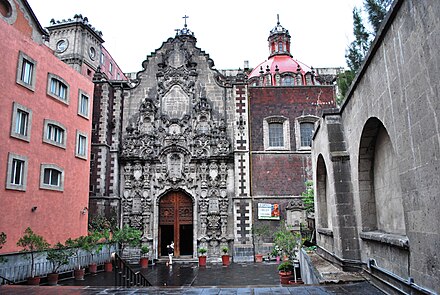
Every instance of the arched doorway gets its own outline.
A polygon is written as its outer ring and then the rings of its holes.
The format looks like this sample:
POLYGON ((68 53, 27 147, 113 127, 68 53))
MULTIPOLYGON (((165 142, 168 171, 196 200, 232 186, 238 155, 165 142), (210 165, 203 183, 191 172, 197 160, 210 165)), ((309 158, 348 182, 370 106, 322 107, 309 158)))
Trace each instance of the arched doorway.
POLYGON ((161 198, 159 205, 159 242, 160 256, 167 256, 167 251, 166 246, 174 240, 174 256, 178 257, 183 256, 192 256, 193 252, 193 203, 191 198, 183 192, 177 191, 172 191, 161 198))

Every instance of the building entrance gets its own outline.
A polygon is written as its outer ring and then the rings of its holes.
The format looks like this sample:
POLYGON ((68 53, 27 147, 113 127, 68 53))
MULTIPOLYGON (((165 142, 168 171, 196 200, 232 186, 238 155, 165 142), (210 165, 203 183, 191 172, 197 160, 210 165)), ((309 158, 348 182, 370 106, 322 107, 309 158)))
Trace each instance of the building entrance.
POLYGON ((193 206, 192 199, 183 192, 173 191, 162 197, 159 204, 159 210, 160 214, 159 219, 159 247, 161 256, 167 256, 167 245, 174 241, 174 257, 187 256, 187 255, 192 256, 193 250, 193 206))

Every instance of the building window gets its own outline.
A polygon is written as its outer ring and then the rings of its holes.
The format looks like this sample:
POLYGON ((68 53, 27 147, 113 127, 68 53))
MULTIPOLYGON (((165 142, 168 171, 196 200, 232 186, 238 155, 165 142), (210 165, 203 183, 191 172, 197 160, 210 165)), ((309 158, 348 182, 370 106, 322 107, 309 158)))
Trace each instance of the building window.
POLYGON ((268 117, 263 120, 263 132, 264 150, 290 150, 290 132, 289 121, 287 118, 280 116, 275 116, 273 117, 268 117))
POLYGON ((312 143, 312 141, 314 130, 314 125, 316 121, 318 121, 319 118, 315 116, 309 115, 305 115, 307 116, 302 116, 296 119, 295 129, 296 139, 296 145, 298 150, 305 150, 310 151, 312 143))
POLYGON ((281 42, 278 42, 278 51, 281 52, 283 51, 283 42, 279 41, 281 42))
POLYGON ((272 147, 282 147, 284 143, 283 136, 283 124, 281 123, 269 123, 269 146, 272 147))
POLYGON ((292 86, 294 85, 294 81, 292 77, 290 76, 285 76, 284 78, 283 76, 282 82, 282 86, 292 86))
POLYGON ((314 130, 314 123, 305 122, 300 124, 300 131, 301 143, 301 147, 311 147, 312 142, 312 138, 314 130))
POLYGON ((76 138, 76 143, 75 156, 83 159, 87 159, 88 145, 88 138, 86 134, 80 131, 77 131, 76 138))
POLYGON ((79 115, 88 119, 89 117, 89 96, 84 93, 84 92, 80 90, 79 93, 78 109, 78 113, 79 115))
POLYGON ((26 190, 27 174, 27 166, 28 164, 27 157, 10 153, 8 155, 7 182, 6 183, 6 189, 25 191, 26 190))
POLYGON ((69 86, 65 80, 64 80, 60 77, 56 75, 49 73, 48 76, 48 83, 47 94, 52 97, 67 104, 69 103, 69 86))
POLYGON ((43 141, 50 144, 63 148, 66 148, 66 128, 60 123, 52 120, 46 119, 44 121, 44 128, 43 141))
POLYGON ((17 70, 17 75, 16 82, 21 85, 33 91, 35 90, 36 74, 36 65, 37 65, 36 61, 32 59, 28 56, 22 52, 20 50, 19 55, 17 70))
POLYGON ((50 164, 42 164, 41 166, 40 179, 40 187, 41 189, 45 189, 61 191, 64 189, 64 170, 57 166, 58 165, 50 164))
POLYGON ((13 109, 11 127, 11 131, 10 135, 15 138, 16 138, 30 142, 30 136, 32 116, 32 111, 29 109, 15 102, 13 104, 13 109))
POLYGON ((100 58, 100 64, 103 65, 105 61, 105 57, 104 53, 101 53, 100 58))
POLYGON ((109 73, 111 74, 113 70, 113 65, 110 61, 109 66, 109 73))
POLYGON ((117 80, 120 80, 120 73, 118 71, 117 76, 117 80))

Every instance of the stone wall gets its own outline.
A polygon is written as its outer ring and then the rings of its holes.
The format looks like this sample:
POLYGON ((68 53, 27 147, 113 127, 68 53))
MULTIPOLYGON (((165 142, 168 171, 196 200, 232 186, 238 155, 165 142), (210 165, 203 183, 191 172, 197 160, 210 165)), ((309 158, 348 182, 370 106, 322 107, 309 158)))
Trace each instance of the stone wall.
POLYGON ((437 13, 440 9, 439 1, 401 1, 395 1, 375 41, 364 65, 360 71, 339 111, 326 114, 320 121, 320 128, 315 134, 312 153, 315 184, 323 172, 317 169, 320 156, 325 164, 330 193, 330 212, 333 222, 332 231, 334 235, 333 245, 329 245, 328 238, 318 235, 319 246, 342 264, 348 259, 359 260, 367 274, 373 271, 365 265, 373 258, 379 268, 385 270, 375 282, 383 286, 382 280, 387 279, 392 284, 406 287, 415 290, 417 286, 439 292, 440 282, 440 260, 437 252, 440 247, 440 207, 436 201, 440 187, 439 175, 440 133, 438 118, 440 114, 439 75, 440 54, 437 49, 440 45, 440 21, 437 13), (344 234, 353 238, 349 244, 342 242, 344 234), (384 135, 389 137, 389 142, 382 146, 384 135), (386 272, 394 274, 395 278, 389 279, 386 272))

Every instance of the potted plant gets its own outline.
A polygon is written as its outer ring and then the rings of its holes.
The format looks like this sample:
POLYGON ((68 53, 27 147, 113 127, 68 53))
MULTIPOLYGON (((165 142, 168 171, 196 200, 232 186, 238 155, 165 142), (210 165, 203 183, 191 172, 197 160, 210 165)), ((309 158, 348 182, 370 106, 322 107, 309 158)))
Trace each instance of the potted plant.
POLYGON ((113 240, 113 234, 111 230, 109 229, 105 229, 103 232, 103 237, 105 241, 107 247, 108 255, 108 260, 104 262, 104 271, 107 272, 112 272, 113 268, 112 260, 112 256, 111 252, 113 240))
POLYGON ((207 252, 207 249, 203 247, 201 247, 198 249, 198 253, 201 255, 198 257, 199 262, 199 266, 206 266, 207 255, 206 257, 205 253, 207 252))
POLYGON ((293 265, 291 261, 282 261, 278 266, 279 275, 281 284, 289 284, 289 282, 292 278, 292 273, 293 265))
POLYGON ((281 250, 280 251, 279 246, 275 245, 273 249, 272 250, 271 255, 276 258, 276 262, 278 263, 280 262, 280 258, 281 250))
POLYGON ((69 264, 69 258, 72 254, 71 250, 66 247, 62 243, 58 242, 56 245, 48 249, 47 253, 47 257, 46 259, 52 263, 52 271, 47 276, 48 285, 52 286, 57 285, 59 276, 58 271, 61 266, 69 264))
POLYGON ((88 243, 88 239, 87 236, 79 236, 78 238, 72 239, 70 238, 65 242, 66 246, 70 247, 72 251, 73 255, 76 259, 77 263, 74 269, 74 276, 75 280, 84 280, 85 269, 81 266, 80 256, 81 250, 85 250, 89 247, 87 243, 88 243))
POLYGON ((256 241, 256 246, 255 253, 256 251, 255 257, 255 261, 258 262, 262 262, 263 260, 263 254, 256 252, 261 250, 261 244, 265 236, 269 234, 269 229, 268 225, 263 225, 261 226, 257 226, 253 227, 253 235, 256 241))
POLYGON ((228 266, 230 263, 230 256, 228 255, 228 251, 229 251, 228 247, 224 247, 221 249, 223 253, 222 258, 222 263, 224 266, 228 266))
POLYGON ((22 252, 26 252, 26 257, 31 259, 31 270, 30 277, 28 277, 27 282, 30 285, 39 285, 40 281, 40 277, 35 277, 35 258, 41 253, 35 253, 46 250, 49 246, 49 244, 43 237, 39 235, 34 233, 29 226, 25 231, 23 236, 18 240, 17 245, 18 246, 23 248, 22 252))
POLYGON ((148 245, 143 245, 140 250, 141 254, 140 260, 140 264, 141 268, 148 268, 148 257, 149 249, 148 245))
POLYGON ((100 232, 96 231, 94 231, 87 236, 86 237, 86 241, 83 246, 83 249, 87 251, 90 254, 91 258, 91 262, 89 265, 89 271, 92 275, 97 273, 97 264, 95 260, 95 254, 97 254, 102 250, 103 246, 104 245, 100 242, 103 236, 100 232))

